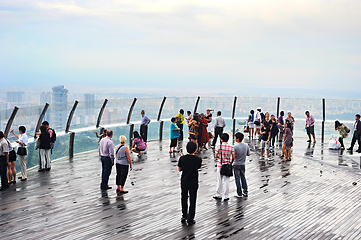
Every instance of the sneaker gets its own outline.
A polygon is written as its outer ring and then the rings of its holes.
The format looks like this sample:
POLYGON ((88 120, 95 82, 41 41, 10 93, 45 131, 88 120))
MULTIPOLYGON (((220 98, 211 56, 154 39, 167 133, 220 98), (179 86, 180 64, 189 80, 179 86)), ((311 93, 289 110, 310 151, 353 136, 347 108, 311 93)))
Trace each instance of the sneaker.
POLYGON ((243 196, 245 197, 249 197, 247 196, 249 195, 244 193, 243 196))
POLYGON ((346 149, 349 151, 352 151, 353 149, 351 147, 346 149))
POLYGON ((213 198, 217 200, 221 200, 222 198, 217 196, 213 196, 213 198))
POLYGON ((182 217, 181 220, 182 223, 185 223, 187 219, 188 218, 182 217))
POLYGON ((224 201, 228 201, 229 199, 230 198, 225 198, 224 201))
POLYGON ((261 157, 258 159, 261 160, 265 158, 261 157))
POLYGON ((189 221, 187 220, 188 225, 193 225, 197 222, 195 220, 189 221))
POLYGON ((271 159, 267 158, 265 159, 268 161, 271 159))
POLYGON ((235 194, 234 197, 241 198, 243 197, 237 194, 235 194))

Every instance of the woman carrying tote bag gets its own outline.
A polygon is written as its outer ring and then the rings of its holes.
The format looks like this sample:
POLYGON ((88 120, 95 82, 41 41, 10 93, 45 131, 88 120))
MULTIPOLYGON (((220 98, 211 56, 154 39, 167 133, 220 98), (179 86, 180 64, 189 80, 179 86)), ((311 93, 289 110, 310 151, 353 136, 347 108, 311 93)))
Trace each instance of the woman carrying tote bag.
POLYGON ((20 126, 19 129, 19 134, 16 134, 13 129, 11 132, 18 140, 16 141, 18 144, 18 148, 17 152, 21 169, 21 174, 22 176, 18 178, 22 180, 20 181, 26 181, 27 179, 27 172, 26 162, 27 152, 28 138, 26 134, 26 130, 25 126, 20 126))

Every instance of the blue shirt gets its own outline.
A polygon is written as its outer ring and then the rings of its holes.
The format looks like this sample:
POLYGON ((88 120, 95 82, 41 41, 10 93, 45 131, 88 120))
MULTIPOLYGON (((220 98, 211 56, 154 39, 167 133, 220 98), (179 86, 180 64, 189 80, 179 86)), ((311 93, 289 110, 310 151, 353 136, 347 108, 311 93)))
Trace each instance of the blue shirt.
POLYGON ((171 122, 170 131, 171 129, 170 134, 170 138, 173 139, 179 138, 179 132, 178 130, 174 130, 178 128, 176 124, 172 123, 171 122))
POLYGON ((142 124, 147 124, 148 125, 149 124, 151 120, 144 114, 142 117, 142 118, 141 124, 144 125, 142 124))

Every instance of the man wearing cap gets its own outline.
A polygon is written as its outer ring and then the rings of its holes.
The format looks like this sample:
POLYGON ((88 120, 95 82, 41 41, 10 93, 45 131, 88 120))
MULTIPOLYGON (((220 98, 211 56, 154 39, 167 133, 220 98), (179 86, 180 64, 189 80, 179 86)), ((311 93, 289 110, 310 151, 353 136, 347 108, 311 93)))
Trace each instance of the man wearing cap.
POLYGON ((260 134, 261 122, 262 122, 261 115, 261 107, 258 107, 256 112, 255 115, 254 120, 255 130, 254 134, 256 137, 256 134, 260 134))

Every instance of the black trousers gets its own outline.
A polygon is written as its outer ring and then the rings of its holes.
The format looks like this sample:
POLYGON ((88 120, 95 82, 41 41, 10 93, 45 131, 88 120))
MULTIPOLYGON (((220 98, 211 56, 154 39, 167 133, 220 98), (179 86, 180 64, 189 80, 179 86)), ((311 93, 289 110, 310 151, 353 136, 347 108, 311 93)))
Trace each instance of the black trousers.
POLYGON ((182 216, 188 220, 188 222, 192 222, 194 220, 196 208, 196 202, 197 196, 198 184, 196 185, 182 184, 181 189, 181 194, 182 212, 182 216), (188 208, 188 195, 189 197, 189 211, 188 208))
POLYGON ((129 165, 116 164, 116 169, 117 173, 116 178, 116 185, 119 185, 124 186, 128 175, 129 169, 129 165))
POLYGON ((218 135, 220 138, 223 132, 223 128, 221 127, 216 127, 215 130, 214 138, 212 144, 214 146, 215 146, 217 141, 218 135))
POLYGON ((140 134, 142 137, 144 142, 147 142, 147 135, 148 129, 148 125, 144 125, 144 124, 140 126, 140 134))
POLYGON ((354 133, 353 136, 351 143, 351 148, 352 150, 355 144, 357 140, 359 147, 358 149, 361 149, 361 141, 360 136, 357 136, 359 135, 354 133))
POLYGON ((178 128, 180 128, 180 135, 179 140, 183 140, 183 124, 177 124, 178 128))
POLYGON ((341 137, 339 137, 339 141, 341 145, 341 147, 345 148, 344 147, 343 138, 341 137))
POLYGON ((6 158, 5 156, 1 156, 0 159, 0 168, 1 182, 1 186, 2 188, 6 188, 10 185, 8 183, 7 172, 7 163, 6 158))
POLYGON ((275 141, 277 134, 273 135, 271 135, 271 146, 274 147, 275 141))

